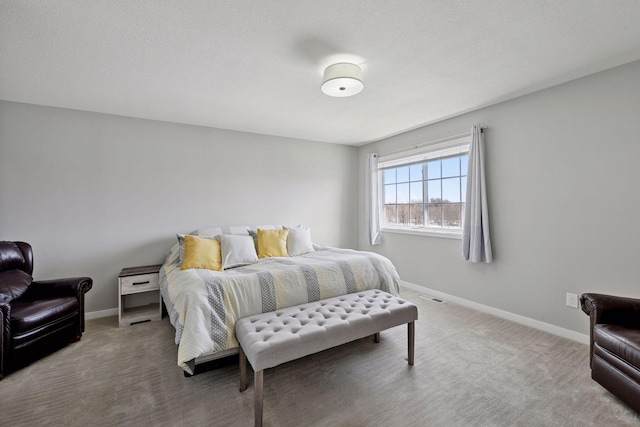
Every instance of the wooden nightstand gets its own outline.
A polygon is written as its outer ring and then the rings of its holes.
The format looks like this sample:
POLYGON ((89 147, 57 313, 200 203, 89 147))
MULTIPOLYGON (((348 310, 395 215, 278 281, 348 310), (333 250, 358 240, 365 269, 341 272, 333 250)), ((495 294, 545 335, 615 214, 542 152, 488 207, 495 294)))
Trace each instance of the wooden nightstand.
POLYGON ((119 285, 119 327, 128 326, 135 323, 150 321, 160 320, 162 315, 162 305, 159 284, 159 271, 162 265, 150 265, 137 267, 125 268, 121 271, 118 279, 119 285), (141 305, 131 305, 132 300, 136 299, 148 302, 151 297, 154 301, 153 303, 141 305))

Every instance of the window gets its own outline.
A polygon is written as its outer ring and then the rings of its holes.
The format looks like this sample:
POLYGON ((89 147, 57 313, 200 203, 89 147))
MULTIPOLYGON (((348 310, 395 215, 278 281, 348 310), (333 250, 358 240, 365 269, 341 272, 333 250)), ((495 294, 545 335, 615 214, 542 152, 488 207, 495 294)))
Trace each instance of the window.
POLYGON ((461 235, 466 193, 469 137, 463 138, 406 152, 383 156, 379 160, 379 177, 381 192, 380 202, 382 229, 386 231, 415 232, 440 235, 447 234, 455 236, 461 235))

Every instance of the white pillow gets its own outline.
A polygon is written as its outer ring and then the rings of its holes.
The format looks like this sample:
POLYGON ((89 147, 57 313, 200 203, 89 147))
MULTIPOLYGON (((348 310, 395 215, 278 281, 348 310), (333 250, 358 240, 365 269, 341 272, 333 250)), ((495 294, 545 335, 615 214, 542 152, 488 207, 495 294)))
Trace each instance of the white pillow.
POLYGON ((258 258, 255 247, 253 238, 248 235, 222 235, 217 237, 219 237, 221 244, 222 268, 226 269, 251 264, 258 262, 258 258))
POLYGON ((287 251, 290 256, 297 256, 312 252, 314 252, 314 250, 310 234, 310 228, 301 226, 294 228, 285 227, 289 231, 287 238, 287 251))

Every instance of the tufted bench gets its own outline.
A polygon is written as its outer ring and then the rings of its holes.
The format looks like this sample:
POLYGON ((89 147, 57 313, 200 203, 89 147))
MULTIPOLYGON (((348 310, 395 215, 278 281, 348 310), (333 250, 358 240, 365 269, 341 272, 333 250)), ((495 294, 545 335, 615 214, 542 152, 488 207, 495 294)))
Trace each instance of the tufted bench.
POLYGON ((256 426, 262 425, 263 394, 263 370, 373 334, 377 343, 380 338, 380 331, 404 324, 408 324, 408 363, 413 366, 414 356, 414 322, 418 316, 417 307, 413 304, 381 290, 369 290, 291 307, 272 312, 264 313, 240 319, 235 326, 236 336, 240 346, 240 391, 246 390, 246 359, 248 359, 255 372, 254 399, 255 421, 256 426))

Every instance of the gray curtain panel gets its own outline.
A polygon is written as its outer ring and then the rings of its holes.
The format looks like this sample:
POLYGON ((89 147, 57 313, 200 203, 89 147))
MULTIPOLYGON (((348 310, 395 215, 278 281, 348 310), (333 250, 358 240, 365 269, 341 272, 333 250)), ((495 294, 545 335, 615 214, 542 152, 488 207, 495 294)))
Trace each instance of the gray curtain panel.
POLYGON ((367 243, 372 246, 381 244, 380 214, 379 207, 379 198, 378 165, 378 155, 375 153, 369 153, 367 161, 367 174, 366 178, 367 194, 366 208, 367 212, 367 243))
POLYGON ((473 262, 492 263, 492 254, 489 230, 489 220, 484 161, 484 139, 481 127, 478 123, 471 128, 471 140, 468 163, 467 186, 464 221, 463 226, 463 246, 462 250, 464 259, 473 262))

